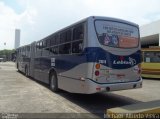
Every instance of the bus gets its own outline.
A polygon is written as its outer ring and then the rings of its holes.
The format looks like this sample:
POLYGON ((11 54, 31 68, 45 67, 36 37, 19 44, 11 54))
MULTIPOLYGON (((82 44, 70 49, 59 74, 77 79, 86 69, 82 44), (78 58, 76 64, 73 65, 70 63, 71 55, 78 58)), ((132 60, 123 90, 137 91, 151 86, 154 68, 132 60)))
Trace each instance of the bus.
POLYGON ((38 41, 36 41, 26 46, 17 49, 17 66, 18 70, 35 79, 43 82, 49 85, 51 90, 56 92, 60 89, 64 90, 71 93, 75 93, 90 94, 107 91, 114 91, 130 89, 141 88, 142 86, 141 69, 140 65, 141 61, 141 48, 139 31, 139 27, 137 24, 127 21, 115 18, 95 16, 91 16, 62 29, 38 41), (26 50, 26 53, 22 52, 26 50))
POLYGON ((143 48, 142 51, 142 60, 143 58, 142 62, 142 66, 141 64, 142 70, 142 77, 149 78, 159 78, 160 80, 160 47, 153 46, 148 48, 143 48))
POLYGON ((30 49, 30 45, 27 45, 17 48, 15 53, 16 57, 16 63, 17 61, 16 66, 18 70, 19 71, 20 71, 24 73, 25 73, 26 76, 30 76, 28 74, 29 72, 28 71, 30 70, 26 69, 32 66, 30 66, 31 64, 30 58, 31 60, 30 53, 31 55, 30 49))

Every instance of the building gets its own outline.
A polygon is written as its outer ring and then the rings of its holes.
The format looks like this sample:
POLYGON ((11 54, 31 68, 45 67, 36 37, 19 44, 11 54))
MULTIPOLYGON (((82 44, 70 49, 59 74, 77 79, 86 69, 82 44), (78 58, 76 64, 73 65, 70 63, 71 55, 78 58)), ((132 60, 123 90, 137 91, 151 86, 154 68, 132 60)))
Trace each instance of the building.
POLYGON ((153 22, 152 23, 141 26, 140 27, 140 32, 141 42, 142 48, 146 48, 150 46, 160 46, 160 20, 153 22))
POLYGON ((15 48, 14 46, 15 49, 19 47, 20 45, 20 29, 15 29, 15 48))

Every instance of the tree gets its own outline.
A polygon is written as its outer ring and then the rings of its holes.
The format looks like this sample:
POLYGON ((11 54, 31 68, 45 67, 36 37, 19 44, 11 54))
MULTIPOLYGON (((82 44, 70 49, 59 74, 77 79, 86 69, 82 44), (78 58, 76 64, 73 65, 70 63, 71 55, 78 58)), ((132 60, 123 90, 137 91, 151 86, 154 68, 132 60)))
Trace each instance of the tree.
POLYGON ((3 49, 5 50, 0 50, 0 57, 5 59, 6 60, 12 60, 13 56, 12 58, 12 54, 16 53, 15 52, 15 49, 11 50, 3 49))

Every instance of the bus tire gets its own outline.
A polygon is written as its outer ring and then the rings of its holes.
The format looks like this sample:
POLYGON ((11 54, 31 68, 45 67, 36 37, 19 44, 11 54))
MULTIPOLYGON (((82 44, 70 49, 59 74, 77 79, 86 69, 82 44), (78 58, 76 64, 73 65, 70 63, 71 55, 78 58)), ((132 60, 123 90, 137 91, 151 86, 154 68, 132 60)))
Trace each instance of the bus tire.
POLYGON ((19 73, 19 64, 17 62, 17 69, 19 73))
POLYGON ((28 67, 26 65, 25 70, 25 76, 28 77, 29 76, 28 73, 28 67))
POLYGON ((56 74, 52 72, 50 75, 50 82, 49 86, 50 84, 50 88, 53 92, 57 92, 58 90, 58 82, 56 74))

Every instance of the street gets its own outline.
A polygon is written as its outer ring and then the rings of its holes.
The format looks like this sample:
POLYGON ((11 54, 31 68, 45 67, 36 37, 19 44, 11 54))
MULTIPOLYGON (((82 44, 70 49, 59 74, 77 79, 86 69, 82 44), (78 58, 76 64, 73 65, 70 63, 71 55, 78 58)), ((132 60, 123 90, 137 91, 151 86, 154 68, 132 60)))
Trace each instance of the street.
POLYGON ((52 92, 47 85, 36 81, 33 79, 25 77, 22 73, 19 73, 15 67, 15 64, 12 62, 0 62, 0 113, 52 113, 56 113, 81 114, 85 114, 90 117, 94 116, 98 117, 103 118, 104 112, 107 109, 122 106, 140 102, 145 102, 155 100, 160 100, 160 89, 159 91, 160 85, 160 80, 156 80, 144 79, 143 82, 143 88, 138 89, 118 91, 112 92, 108 92, 96 94, 89 95, 79 94, 74 94, 66 92, 61 90, 57 93, 52 92))

